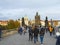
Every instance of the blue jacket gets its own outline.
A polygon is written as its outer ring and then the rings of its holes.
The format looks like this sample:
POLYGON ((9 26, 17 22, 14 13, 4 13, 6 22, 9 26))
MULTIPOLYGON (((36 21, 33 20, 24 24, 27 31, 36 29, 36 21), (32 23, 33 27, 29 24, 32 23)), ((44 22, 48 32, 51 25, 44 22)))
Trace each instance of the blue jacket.
POLYGON ((60 36, 57 38, 56 45, 60 45, 60 36))
POLYGON ((20 28, 19 31, 22 32, 23 32, 22 28, 20 28))

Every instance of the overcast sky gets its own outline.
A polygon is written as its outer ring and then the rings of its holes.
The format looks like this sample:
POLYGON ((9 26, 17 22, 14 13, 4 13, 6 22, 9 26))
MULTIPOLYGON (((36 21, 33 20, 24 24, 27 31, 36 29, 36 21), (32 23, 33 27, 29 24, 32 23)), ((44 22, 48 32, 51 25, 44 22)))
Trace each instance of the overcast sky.
POLYGON ((27 15, 29 19, 34 19, 34 17, 36 13, 37 11, 41 17, 42 20, 45 20, 45 17, 48 16, 49 21, 52 17, 53 20, 60 20, 60 0, 0 0, 0 20, 4 20, 13 19, 18 19, 24 17, 26 15, 27 15))

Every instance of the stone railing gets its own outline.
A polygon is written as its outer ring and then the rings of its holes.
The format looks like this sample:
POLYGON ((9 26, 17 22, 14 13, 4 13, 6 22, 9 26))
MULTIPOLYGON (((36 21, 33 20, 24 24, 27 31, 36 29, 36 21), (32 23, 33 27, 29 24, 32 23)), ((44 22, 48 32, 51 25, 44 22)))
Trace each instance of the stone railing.
POLYGON ((11 29, 9 30, 3 30, 2 33, 2 37, 4 37, 17 33, 17 29, 11 29))

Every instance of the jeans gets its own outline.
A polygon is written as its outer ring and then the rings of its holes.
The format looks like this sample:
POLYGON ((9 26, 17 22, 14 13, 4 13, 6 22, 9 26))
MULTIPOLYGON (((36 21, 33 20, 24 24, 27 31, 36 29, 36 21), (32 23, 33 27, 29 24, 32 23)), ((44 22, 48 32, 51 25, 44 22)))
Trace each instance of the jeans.
POLYGON ((22 32, 20 32, 20 35, 22 35, 22 32))
POLYGON ((36 43, 37 39, 36 35, 35 37, 34 35, 34 43, 36 43))
POLYGON ((38 38, 37 36, 37 40, 38 42, 38 38))
POLYGON ((1 39, 1 34, 0 37, 1 39))
POLYGON ((31 40, 33 40, 33 35, 29 35, 29 40, 33 41, 31 40))
POLYGON ((41 45, 42 43, 43 45, 43 40, 44 36, 40 36, 41 45))
POLYGON ((50 36, 52 36, 52 32, 50 32, 50 36))

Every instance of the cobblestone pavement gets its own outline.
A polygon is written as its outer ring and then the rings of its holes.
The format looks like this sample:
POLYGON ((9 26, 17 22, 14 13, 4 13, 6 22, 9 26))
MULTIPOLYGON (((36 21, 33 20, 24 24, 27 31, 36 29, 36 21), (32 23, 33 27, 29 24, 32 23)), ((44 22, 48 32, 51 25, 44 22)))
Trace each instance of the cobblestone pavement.
MULTIPOLYGON (((33 40, 32 42, 30 41, 28 41, 28 33, 27 33, 24 35, 25 34, 21 35, 17 33, 17 34, 12 35, 4 38, 0 41, 0 45, 42 45, 40 44, 40 38, 39 41, 35 44, 34 44, 33 40)), ((49 35, 49 33, 46 33, 44 37, 44 44, 43 45, 55 45, 56 41, 56 40, 53 35, 51 38, 49 35)))

